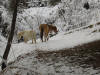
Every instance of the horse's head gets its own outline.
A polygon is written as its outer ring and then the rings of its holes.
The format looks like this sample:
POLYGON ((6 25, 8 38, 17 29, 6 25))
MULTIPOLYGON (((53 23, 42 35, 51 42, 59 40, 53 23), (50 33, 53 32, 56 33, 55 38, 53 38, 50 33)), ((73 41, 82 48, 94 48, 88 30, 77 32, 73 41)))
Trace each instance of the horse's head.
POLYGON ((53 30, 57 35, 58 31, 56 26, 53 26, 53 30))
POLYGON ((18 43, 24 41, 24 39, 22 33, 21 32, 17 34, 18 43))
POLYGON ((23 36, 22 35, 20 39, 18 39, 18 43, 25 41, 24 40, 23 36))

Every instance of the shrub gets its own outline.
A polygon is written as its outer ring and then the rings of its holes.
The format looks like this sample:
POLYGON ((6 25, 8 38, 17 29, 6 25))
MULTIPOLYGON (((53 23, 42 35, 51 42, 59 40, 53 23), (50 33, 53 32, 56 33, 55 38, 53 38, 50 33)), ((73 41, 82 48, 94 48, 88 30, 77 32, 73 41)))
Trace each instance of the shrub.
POLYGON ((60 0, 49 0, 49 4, 52 6, 54 6, 58 3, 62 1, 60 0))

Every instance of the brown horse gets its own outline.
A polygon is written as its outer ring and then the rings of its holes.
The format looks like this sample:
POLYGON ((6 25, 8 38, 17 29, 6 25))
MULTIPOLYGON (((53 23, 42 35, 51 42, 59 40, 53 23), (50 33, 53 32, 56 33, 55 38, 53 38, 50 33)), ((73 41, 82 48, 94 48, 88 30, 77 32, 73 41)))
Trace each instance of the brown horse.
POLYGON ((49 39, 48 35, 50 31, 51 32, 54 31, 57 35, 58 30, 57 32, 57 27, 52 25, 44 24, 40 24, 39 28, 40 32, 40 36, 43 43, 43 37, 44 35, 45 42, 49 39))

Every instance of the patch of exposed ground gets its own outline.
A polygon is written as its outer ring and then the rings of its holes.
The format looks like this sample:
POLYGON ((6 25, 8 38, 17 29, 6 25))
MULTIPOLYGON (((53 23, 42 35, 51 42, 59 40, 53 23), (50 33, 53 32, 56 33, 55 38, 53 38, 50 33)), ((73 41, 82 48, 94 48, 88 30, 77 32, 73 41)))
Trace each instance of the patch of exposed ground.
POLYGON ((66 57, 67 56, 72 58, 73 56, 75 57, 71 60, 75 61, 73 62, 77 61, 75 62, 79 62, 81 64, 82 63, 90 65, 94 67, 94 68, 99 67, 100 67, 100 59, 99 61, 100 55, 100 40, 92 42, 86 44, 77 46, 73 48, 60 50, 58 51, 38 51, 38 57, 43 58, 44 58, 44 56, 49 58, 50 57, 53 55, 53 57, 66 57), (76 59, 74 60, 76 61, 73 60, 76 59))

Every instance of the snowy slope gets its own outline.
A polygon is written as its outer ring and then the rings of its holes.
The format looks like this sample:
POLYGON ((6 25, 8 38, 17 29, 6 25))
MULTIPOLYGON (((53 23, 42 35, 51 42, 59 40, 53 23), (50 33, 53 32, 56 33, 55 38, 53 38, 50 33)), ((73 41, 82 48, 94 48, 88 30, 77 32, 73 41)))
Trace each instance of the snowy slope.
MULTIPOLYGON (((22 64, 19 65, 25 68, 26 67, 26 70, 22 70, 21 73, 22 74, 26 73, 27 71, 31 72, 34 67, 32 64, 36 63, 35 68, 35 71, 40 73, 41 74, 46 75, 48 74, 44 72, 53 73, 50 75, 57 75, 59 74, 55 74, 55 68, 57 68, 57 73, 59 69, 59 65, 63 63, 62 60, 65 61, 62 59, 58 62, 60 63, 55 64, 51 63, 44 64, 38 63, 34 57, 34 55, 29 57, 30 56, 24 56, 23 54, 29 53, 30 55, 30 52, 35 52, 36 50, 45 51, 53 51, 65 49, 70 48, 87 43, 98 40, 100 40, 100 25, 96 26, 93 26, 93 28, 83 29, 80 28, 81 27, 88 26, 91 24, 95 24, 98 22, 100 22, 100 17, 99 12, 100 12, 99 8, 100 4, 97 0, 89 0, 90 6, 91 8, 88 10, 84 9, 83 6, 85 2, 85 0, 66 0, 68 1, 64 0, 66 1, 59 4, 54 7, 46 7, 34 8, 24 9, 22 13, 18 13, 18 16, 16 26, 16 32, 18 32, 24 30, 32 30, 32 29, 36 30, 37 33, 39 33, 38 26, 39 28, 39 24, 46 23, 49 21, 52 21, 56 19, 55 23, 54 21, 54 25, 56 25, 59 30, 59 33, 56 35, 50 38, 49 41, 45 42, 42 43, 38 37, 37 42, 37 44, 31 44, 31 40, 27 43, 21 42, 23 43, 12 43, 11 49, 10 52, 8 59, 8 62, 14 61, 18 56, 23 55, 22 57, 27 57, 24 59, 22 59, 23 61, 20 60, 18 63, 16 61, 15 65, 16 67, 20 63, 22 63, 22 64), (64 16, 59 16, 59 10, 64 8, 65 12, 63 15, 64 16), (50 65, 48 68, 48 64, 52 64, 54 65, 50 65), (66 21, 65 23, 64 18, 65 16, 66 21), (79 31, 77 31, 77 29, 78 27, 79 29, 79 31), (73 33, 68 33, 71 31, 73 33), (37 68, 37 67, 39 67, 38 71, 37 68), (25 66, 25 65, 29 65, 29 66, 25 66), (27 68, 29 69, 31 70, 27 70, 27 68), (31 60, 33 59, 34 61, 31 60), (54 67, 55 66, 56 66, 58 67, 54 67), (70 2, 71 1, 73 2, 70 2)), ((67 74, 76 75, 74 74, 79 75, 100 75, 98 74, 93 74, 98 71, 93 69, 91 68, 88 69, 84 70, 84 68, 78 67, 78 69, 75 68, 75 72, 71 73, 72 72, 73 72, 73 66, 70 70, 70 67, 67 67, 63 65, 61 69, 63 71, 58 75, 65 75, 67 74), (83 73, 84 71, 87 71, 86 73, 84 74, 83 73), (66 71, 68 72, 65 72, 66 71), (88 73, 89 71, 89 74, 88 73), (78 74, 79 73, 81 74, 78 74)), ((0 55, 2 56, 4 52, 6 46, 6 42, 5 39, 0 39, 1 40, 0 43, 0 55)), ((11 22, 11 16, 9 17, 7 16, 7 12, 4 11, 4 12, 2 15, 4 19, 4 22, 11 22)), ((17 69, 12 72, 14 72, 20 69, 17 69)), ((10 74, 6 74, 4 75, 8 75, 10 74)), ((8 30, 10 27, 9 25, 8 30)), ((0 61, 1 63, 1 58, 0 61)), ((16 33, 15 34, 16 36, 16 33)))
MULTIPOLYGON (((89 28, 84 30, 78 31, 68 34, 65 33, 67 32, 64 32, 60 33, 53 37, 48 40, 50 41, 44 42, 43 43, 39 40, 41 39, 37 39, 37 43, 35 44, 31 44, 31 41, 30 41, 27 43, 21 42, 23 43, 18 43, 12 44, 11 50, 9 55, 8 60, 9 61, 16 59, 16 57, 20 56, 19 55, 27 53, 33 51, 38 50, 47 51, 62 50, 60 49, 70 48, 80 45, 90 42, 97 40, 100 40, 100 32, 98 31, 95 33, 91 33, 95 30, 99 30, 100 26, 95 27, 94 29, 94 27, 90 29, 89 28)), ((0 47, 1 52, 0 53, 2 56, 2 50, 3 52, 6 44, 4 46, 4 43, 1 44, 2 47, 0 47)))
POLYGON ((68 34, 65 32, 60 33, 53 37, 48 40, 50 41, 44 42, 43 43, 39 40, 41 39, 37 39, 37 44, 31 44, 31 42, 30 40, 27 44, 23 42, 23 43, 16 44, 12 44, 11 50, 9 56, 8 61, 11 61, 16 59, 12 65, 5 70, 4 75, 15 74, 28 75, 26 74, 33 75, 49 75, 47 74, 56 75, 71 75, 69 74, 74 75, 100 75, 99 70, 95 70, 91 67, 87 68, 89 67, 85 68, 85 69, 79 66, 74 63, 70 63, 70 59, 67 57, 62 58, 64 57, 59 58, 61 57, 53 57, 52 53, 51 56, 47 57, 43 56, 45 57, 42 59, 37 59, 35 56, 35 50, 46 51, 50 51, 63 50, 65 48, 70 48, 87 43, 98 40, 100 40, 100 33, 99 31, 93 32, 95 30, 99 30, 100 28, 100 26, 96 26, 98 27, 89 28, 71 33, 68 34), (18 57, 17 59, 15 58, 18 57))

